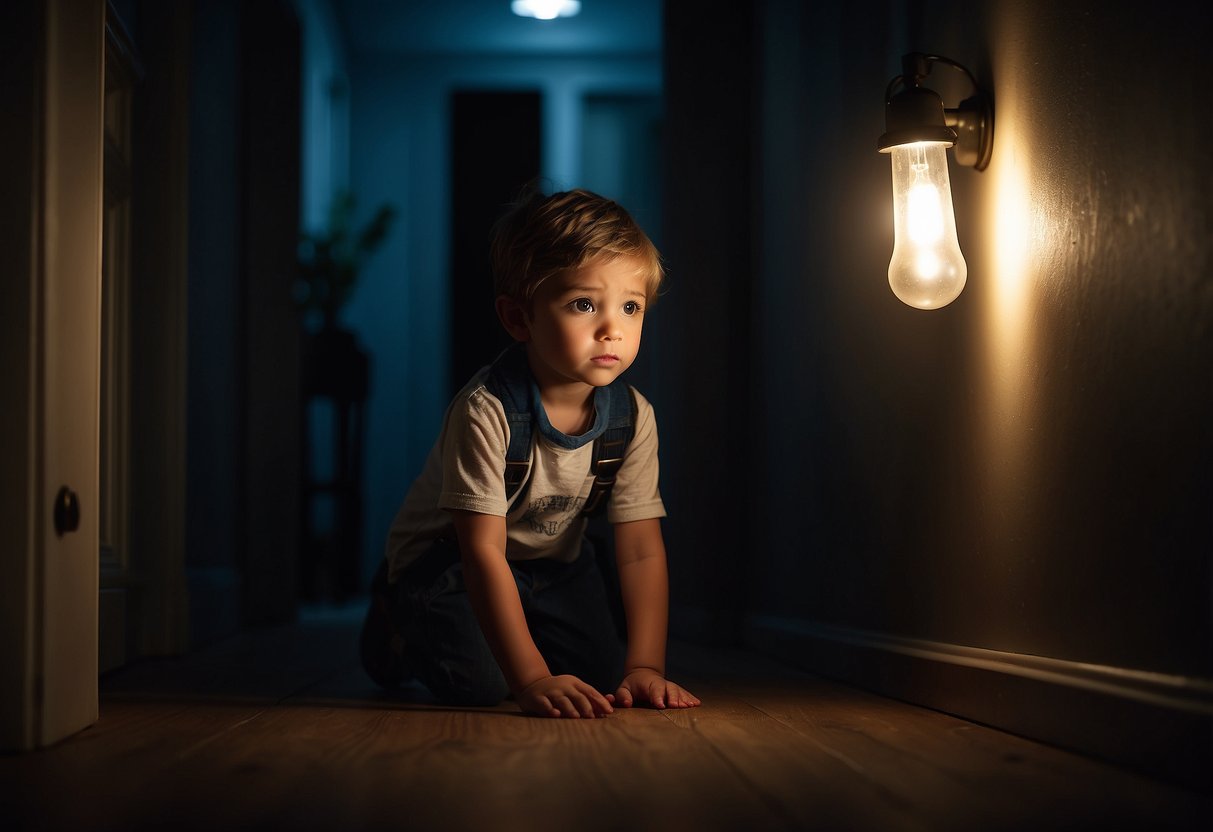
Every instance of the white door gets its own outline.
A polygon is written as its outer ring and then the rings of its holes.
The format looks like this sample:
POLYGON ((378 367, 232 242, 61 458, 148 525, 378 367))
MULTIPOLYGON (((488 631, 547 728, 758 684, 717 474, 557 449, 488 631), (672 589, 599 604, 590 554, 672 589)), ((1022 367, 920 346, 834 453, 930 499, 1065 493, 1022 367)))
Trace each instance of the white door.
POLYGON ((12 253, 0 325, 7 330, 1 362, 6 403, 3 420, 0 516, 3 626, 0 639, 0 748, 30 748, 50 744, 93 723, 98 716, 97 675, 99 349, 102 209, 104 0, 8 0, 9 15, 26 24, 0 33, 0 47, 8 51, 10 93, 23 120, 10 129, 3 148, 3 175, 18 186, 0 210, 4 249, 12 253))

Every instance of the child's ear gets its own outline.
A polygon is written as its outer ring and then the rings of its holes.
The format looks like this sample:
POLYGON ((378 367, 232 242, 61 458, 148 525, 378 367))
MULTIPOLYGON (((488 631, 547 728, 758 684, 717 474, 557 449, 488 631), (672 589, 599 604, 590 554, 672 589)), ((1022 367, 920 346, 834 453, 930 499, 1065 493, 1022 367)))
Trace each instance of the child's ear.
POLYGON ((517 300, 503 295, 496 299, 495 307, 499 319, 506 331, 516 340, 522 342, 528 342, 531 338, 528 318, 524 307, 517 300))

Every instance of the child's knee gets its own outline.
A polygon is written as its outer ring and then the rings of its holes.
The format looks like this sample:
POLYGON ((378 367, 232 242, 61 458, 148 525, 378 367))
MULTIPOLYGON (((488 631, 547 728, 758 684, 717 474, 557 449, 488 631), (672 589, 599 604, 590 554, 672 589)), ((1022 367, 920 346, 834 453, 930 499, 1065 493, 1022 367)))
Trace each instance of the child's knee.
POLYGON ((467 663, 443 658, 424 681, 427 686, 437 699, 447 704, 469 707, 496 706, 508 696, 509 688, 496 662, 467 663))

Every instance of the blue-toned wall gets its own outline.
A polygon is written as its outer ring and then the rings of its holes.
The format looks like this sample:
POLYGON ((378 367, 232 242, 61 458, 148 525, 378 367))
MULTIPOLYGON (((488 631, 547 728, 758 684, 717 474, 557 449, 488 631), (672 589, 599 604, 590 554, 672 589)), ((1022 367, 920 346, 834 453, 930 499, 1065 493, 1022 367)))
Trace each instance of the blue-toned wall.
MULTIPOLYGON (((432 56, 355 59, 351 67, 351 185, 364 212, 389 201, 400 211, 391 234, 367 266, 343 318, 372 355, 372 388, 368 411, 364 571, 368 576, 381 556, 387 528, 431 446, 450 394, 447 383, 449 203, 448 100, 453 90, 540 90, 543 95, 543 175, 559 188, 586 185, 582 171, 584 98, 599 94, 656 96, 662 90, 659 58, 536 58, 432 56)), ((491 288, 486 286, 484 303, 492 303, 491 288)))
POLYGON ((347 52, 339 21, 329 0, 292 0, 300 22, 302 42, 302 114, 301 228, 314 232, 325 228, 331 200, 335 194, 348 187, 350 166, 349 137, 350 128, 348 63, 347 52))

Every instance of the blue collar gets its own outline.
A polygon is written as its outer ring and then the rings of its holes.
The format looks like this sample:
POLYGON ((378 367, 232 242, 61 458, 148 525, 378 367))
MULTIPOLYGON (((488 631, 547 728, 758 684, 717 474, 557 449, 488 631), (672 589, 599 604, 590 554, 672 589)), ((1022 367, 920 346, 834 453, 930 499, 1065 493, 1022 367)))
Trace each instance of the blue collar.
POLYGON ((538 387, 528 367, 528 377, 530 389, 532 413, 540 435, 558 447, 570 450, 575 450, 595 441, 606 429, 610 420, 609 406, 610 398, 607 387, 596 387, 594 393, 594 423, 591 429, 585 433, 577 436, 570 436, 554 428, 551 424, 542 403, 538 387))

